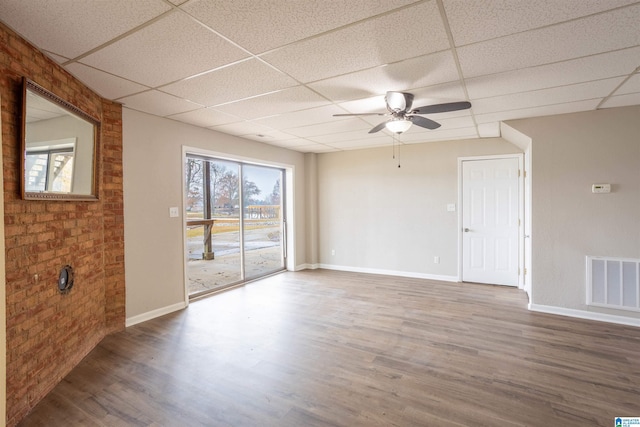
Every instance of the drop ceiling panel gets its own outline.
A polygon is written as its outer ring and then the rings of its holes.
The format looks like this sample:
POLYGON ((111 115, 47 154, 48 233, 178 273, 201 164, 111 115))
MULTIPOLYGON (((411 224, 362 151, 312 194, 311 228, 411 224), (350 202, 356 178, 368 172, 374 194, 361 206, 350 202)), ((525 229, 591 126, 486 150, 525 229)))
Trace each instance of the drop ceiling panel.
POLYGON ((328 104, 330 102, 302 85, 277 92, 245 100, 223 105, 217 107, 218 110, 247 119, 255 119, 298 110, 317 107, 328 104))
POLYGON ((179 113, 198 109, 203 107, 202 106, 155 90, 123 98, 119 100, 127 107, 140 111, 163 117, 179 113))
POLYGON ((640 93, 633 93, 629 94, 621 95, 617 96, 613 96, 603 103, 602 108, 622 107, 625 106, 640 105, 640 93))
POLYGON ((298 85, 296 81, 255 58, 244 61, 163 87, 161 90, 207 106, 211 106, 266 93, 298 85))
POLYGON ((247 0, 222 1, 218 2, 196 0, 184 5, 183 9, 195 17, 236 42, 241 46, 256 54, 340 27, 362 19, 377 15, 411 3, 416 0, 344 0, 293 2, 289 1, 247 0))
POLYGON ((345 111, 334 105, 327 105, 321 107, 289 112, 255 120, 256 122, 276 128, 285 129, 322 123, 332 120, 333 114, 339 114, 345 111))
POLYGON ((72 63, 65 68, 83 82, 93 89, 102 96, 109 99, 117 99, 129 95, 149 90, 148 87, 138 84, 79 63, 72 63))
POLYGON ((638 0, 509 0, 487 1, 452 0, 443 0, 444 5, 455 43, 459 46, 500 37, 562 22, 634 3, 638 0))
POLYGON ((334 145, 338 142, 351 141, 356 141, 370 138, 373 139, 380 138, 386 135, 388 139, 392 135, 382 131, 374 134, 369 134, 367 130, 359 130, 357 131, 351 131, 326 135, 322 135, 307 137, 310 141, 325 144, 334 145))
POLYGON ((246 57, 247 54, 191 19, 185 13, 175 12, 166 16, 141 30, 110 45, 82 59, 83 63, 148 86, 154 87, 194 75, 246 57))
POLYGON ((475 114, 482 114, 494 112, 514 110, 526 108, 565 103, 570 102, 598 98, 602 99, 614 90, 624 79, 620 78, 616 78, 559 87, 534 91, 481 99, 474 101, 473 108, 475 114))
POLYGON ((1 0, 0 5, 0 14, 2 20, 41 49, 69 58, 73 58, 114 38, 171 9, 163 0, 144 0, 72 1, 30 0, 1 0))
POLYGON ((305 146, 309 146, 310 144, 317 145, 308 140, 301 138, 294 138, 292 139, 280 140, 270 142, 266 142, 270 144, 270 145, 274 145, 287 148, 292 148, 305 146))
POLYGON ((304 153, 326 153, 331 152, 342 151, 340 149, 328 146, 321 144, 310 144, 312 145, 300 146, 296 146, 294 150, 304 153))
POLYGON ((435 0, 413 6, 313 38, 292 44, 262 56, 265 60, 302 82, 310 82, 398 61, 446 49, 450 46, 435 0), (409 27, 412 31, 403 31, 409 27))
POLYGON ((640 73, 636 73, 636 74, 629 78, 613 95, 618 95, 635 93, 640 92, 640 73))
POLYGON ((468 127, 466 128, 444 130, 437 130, 413 133, 409 133, 401 135, 400 141, 407 144, 415 143, 419 143, 427 141, 435 141, 455 139, 477 138, 478 136, 475 127, 468 127))
POLYGON ((414 88, 434 85, 459 79, 458 71, 454 61, 452 52, 450 50, 417 57, 391 64, 377 67, 309 84, 310 87, 335 102, 339 102, 364 98, 386 93, 386 91, 404 91, 414 88))
POLYGON ((471 100, 488 97, 565 85, 627 75, 632 72, 640 63, 640 47, 633 48, 556 63, 519 70, 466 79, 466 86, 471 100))
POLYGON ((211 127, 211 129, 225 133, 238 136, 245 135, 252 135, 265 134, 269 132, 274 131, 272 128, 258 124, 254 122, 247 121, 243 121, 211 127))
POLYGON ((414 93, 414 107, 469 99, 474 106, 468 110, 426 115, 443 125, 433 132, 414 126, 402 136, 413 142, 493 136, 499 133, 499 122, 506 120, 639 104, 640 28, 640 0, 347 0, 309 1, 235 0, 231 2, 212 0, 119 0, 84 2, 77 0, 0 0, 0 20, 15 28, 66 69, 106 98, 123 101, 128 107, 191 124, 305 152, 324 152, 362 147, 378 143, 370 138, 392 141, 387 131, 368 135, 369 130, 389 116, 332 117, 338 113, 386 112, 384 95, 389 89, 414 93), (454 52, 449 41, 459 44, 454 52), (444 28, 451 29, 451 40, 444 28), (320 138, 325 144, 310 141, 320 138))
POLYGON ((612 50, 628 48, 640 45, 640 4, 631 6, 573 21, 462 47, 457 50, 463 72, 466 78, 518 69, 597 54, 612 50))
POLYGON ((200 108, 200 109, 168 116, 172 119, 202 127, 209 127, 242 121, 237 117, 209 108, 200 108))
POLYGON ((310 137, 345 132, 364 130, 368 131, 371 127, 369 124, 357 118, 341 118, 337 117, 330 121, 319 124, 292 128, 286 129, 286 132, 301 137, 310 137))
MULTIPOLYGON (((269 143, 277 141, 285 142, 290 140, 294 140, 298 141, 300 139, 292 135, 282 131, 274 130, 269 131, 261 133, 249 134, 243 134, 242 137, 248 139, 260 142, 269 143)), ((309 142, 307 140, 307 145, 309 142)))
POLYGON ((517 119, 544 116, 570 113, 584 111, 594 110, 598 105, 600 101, 599 99, 593 99, 591 100, 586 100, 546 106, 540 107, 525 108, 523 109, 484 114, 475 115, 476 122, 479 124, 496 122, 517 119))
POLYGON ((383 147, 383 146, 391 148, 393 141, 391 136, 382 136, 378 137, 372 137, 355 140, 351 140, 347 141, 337 142, 329 144, 332 147, 343 150, 363 149, 370 148, 383 147))

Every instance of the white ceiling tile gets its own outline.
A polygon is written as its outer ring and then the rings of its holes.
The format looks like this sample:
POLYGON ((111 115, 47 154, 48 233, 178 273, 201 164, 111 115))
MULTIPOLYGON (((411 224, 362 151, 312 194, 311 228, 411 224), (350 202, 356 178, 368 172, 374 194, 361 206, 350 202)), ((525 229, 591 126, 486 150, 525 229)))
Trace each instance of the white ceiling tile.
POLYGON ((298 86, 277 92, 240 101, 223 105, 217 107, 218 110, 247 119, 255 119, 293 111, 317 107, 328 104, 328 101, 310 90, 302 86, 298 86))
POLYGON ((315 35, 410 4, 417 0, 344 0, 310 1, 235 0, 231 2, 217 2, 201 0, 194 0, 183 6, 183 10, 215 29, 241 46, 256 54, 315 35))
POLYGON ((190 100, 204 105, 211 106, 279 90, 298 85, 295 80, 256 59, 250 59, 223 68, 165 86, 161 90, 190 100))
POLYGON ((626 75, 632 72, 640 63, 640 47, 633 48, 556 63, 524 69, 466 79, 465 84, 471 100, 475 99, 565 85, 626 75))
POLYGON ((155 87, 200 73, 246 57, 246 53, 197 23, 183 13, 175 12, 134 33, 82 59, 81 62, 94 67, 103 69, 111 73, 151 87, 155 87))
POLYGON ((593 16, 552 26, 461 47, 457 51, 463 73, 466 78, 518 69, 576 58, 640 45, 640 4, 593 16))
POLYGON ((365 129, 368 130, 371 126, 358 118, 341 118, 337 117, 332 121, 319 124, 285 129, 285 131, 299 137, 308 137, 345 132, 357 131, 365 129))
POLYGON ((623 95, 614 96, 606 100, 601 107, 604 108, 621 107, 625 106, 640 105, 640 93, 631 93, 623 95))
POLYGON ((353 131, 307 137, 311 141, 324 144, 328 144, 333 146, 337 143, 349 141, 361 141, 369 139, 387 138, 390 142, 393 134, 385 130, 373 134, 369 134, 369 129, 365 128, 357 131, 353 131))
POLYGON ((238 122, 227 124, 210 127, 212 129, 220 132, 239 136, 264 134, 275 131, 272 128, 258 124, 254 122, 246 121, 241 121, 243 122, 238 122))
POLYGON ((391 136, 384 137, 380 137, 366 138, 356 140, 342 141, 331 143, 330 146, 340 149, 345 150, 361 149, 382 147, 386 147, 388 146, 391 151, 393 144, 393 140, 391 136))
POLYGON ((441 52, 417 57, 392 64, 386 65, 316 82, 308 85, 313 89, 335 102, 340 102, 384 94, 388 91, 405 91, 415 88, 423 87, 458 80, 459 76, 452 52, 448 50, 441 52))
POLYGON ((413 6, 310 39, 295 43, 264 55, 265 60, 302 82, 310 82, 398 61, 446 49, 450 46, 435 0, 413 6), (404 31, 409 27, 412 31, 404 31))
POLYGON ((561 114, 577 112, 594 110, 600 101, 599 99, 593 99, 574 102, 537 107, 493 113, 475 115, 476 123, 480 124, 492 122, 526 118, 561 114))
POLYGON ((457 139, 477 138, 478 136, 475 126, 466 128, 443 130, 437 130, 403 134, 401 136, 400 141, 407 144, 414 143, 418 143, 430 141, 435 141, 457 139))
POLYGON ((629 94, 634 93, 640 92, 640 73, 638 73, 629 78, 615 93, 615 95, 629 94))
POLYGON ((154 90, 131 96, 118 100, 123 103, 125 107, 159 116, 167 116, 179 113, 198 109, 204 106, 197 104, 154 90))
POLYGON ((333 114, 341 114, 345 111, 334 105, 327 105, 322 107, 321 107, 289 112, 268 117, 261 118, 255 121, 275 128, 285 129, 322 123, 332 120, 333 114))
POLYGON ((168 116, 172 119, 202 127, 209 127, 242 121, 240 118, 221 112, 211 108, 200 108, 200 109, 168 116))
POLYGON ((490 123, 483 123, 478 125, 478 133, 481 138, 497 137, 501 136, 500 126, 500 122, 492 122, 490 123))
POLYGON ((317 145, 306 139, 302 138, 293 138, 295 139, 290 139, 270 141, 268 143, 272 145, 275 145, 286 148, 292 148, 299 147, 308 146, 312 144, 317 145))
POLYGON ((484 0, 443 0, 444 5, 455 43, 459 46, 486 40, 550 25, 631 4, 637 0, 499 0, 488 1, 484 0))
POLYGON ((138 84, 79 63, 72 63, 64 67, 71 73, 102 96, 108 99, 117 99, 129 95, 144 91, 149 89, 148 87, 138 84))
POLYGON ((41 49, 69 58, 74 58, 120 35, 169 10, 170 6, 160 0, 136 0, 82 1, 20 0, 1 0, 0 5, 0 19, 41 49))
POLYGON ((327 153, 331 152, 342 151, 340 149, 325 145, 321 144, 309 144, 311 145, 301 146, 289 147, 290 149, 304 153, 327 153))
POLYGON ((534 91, 500 96, 475 100, 473 104, 473 110, 475 114, 483 114, 501 111, 505 111, 571 102, 588 99, 603 98, 609 95, 624 79, 620 77, 616 78, 596 81, 534 91))
MULTIPOLYGON (((256 134, 250 134, 242 135, 243 138, 270 144, 283 143, 287 141, 298 141, 299 139, 292 135, 279 131, 271 131, 271 132, 256 134)), ((306 144, 309 144, 309 141, 306 141, 306 144)), ((297 145, 303 145, 302 143, 297 145)))

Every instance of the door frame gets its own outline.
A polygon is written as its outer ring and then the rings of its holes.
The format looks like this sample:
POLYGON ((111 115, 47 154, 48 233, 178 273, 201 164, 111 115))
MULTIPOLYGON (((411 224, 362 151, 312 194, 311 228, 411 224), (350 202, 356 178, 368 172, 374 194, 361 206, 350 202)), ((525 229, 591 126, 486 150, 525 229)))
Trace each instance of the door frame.
POLYGON ((461 157, 458 158, 458 228, 458 282, 462 282, 463 272, 463 193, 463 172, 462 168, 465 161, 491 160, 508 159, 517 159, 519 172, 518 177, 518 214, 519 218, 518 235, 518 281, 517 285, 518 289, 523 289, 524 285, 524 278, 523 274, 525 262, 524 253, 524 218, 525 208, 524 185, 524 153, 515 153, 513 154, 461 157))
MULTIPOLYGON (((295 271, 295 260, 293 255, 295 251, 295 224, 294 197, 295 165, 269 161, 260 159, 208 150, 192 146, 182 145, 181 165, 181 185, 182 191, 181 209, 183 213, 187 202, 185 188, 186 184, 185 167, 187 155, 190 154, 241 163, 278 168, 283 170, 284 174, 283 187, 284 192, 282 200, 285 220, 283 227, 285 234, 283 241, 285 260, 284 270, 295 271)), ((187 308, 190 302, 189 293, 189 283, 187 265, 187 245, 186 216, 181 214, 182 219, 181 223, 183 244, 182 250, 184 303, 187 308)))

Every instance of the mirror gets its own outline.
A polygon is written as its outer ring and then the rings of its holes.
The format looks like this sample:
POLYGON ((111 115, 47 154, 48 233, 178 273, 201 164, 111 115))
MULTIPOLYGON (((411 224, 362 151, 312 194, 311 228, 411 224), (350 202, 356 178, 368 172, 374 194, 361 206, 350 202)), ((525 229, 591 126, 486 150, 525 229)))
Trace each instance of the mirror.
POLYGON ((23 199, 32 200, 52 199, 57 200, 97 200, 97 178, 96 162, 100 122, 71 104, 25 78, 23 83, 22 149, 21 170, 23 199))

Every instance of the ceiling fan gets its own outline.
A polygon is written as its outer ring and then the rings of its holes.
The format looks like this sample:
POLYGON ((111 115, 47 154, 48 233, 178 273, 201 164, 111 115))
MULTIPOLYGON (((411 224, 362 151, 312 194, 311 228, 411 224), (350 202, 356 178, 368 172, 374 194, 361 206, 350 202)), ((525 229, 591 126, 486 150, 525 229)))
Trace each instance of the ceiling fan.
POLYGON ((379 131, 386 127, 390 131, 397 134, 405 132, 414 124, 418 126, 432 130, 436 129, 442 125, 430 119, 420 116, 423 114, 431 114, 468 109, 472 106, 470 102, 455 102, 429 105, 412 109, 414 95, 409 93, 390 91, 386 93, 385 97, 388 113, 364 113, 342 114, 334 114, 334 117, 345 116, 364 116, 368 115, 387 116, 391 116, 390 119, 375 126, 367 133, 374 133, 379 131))

